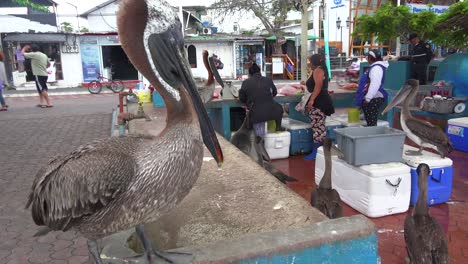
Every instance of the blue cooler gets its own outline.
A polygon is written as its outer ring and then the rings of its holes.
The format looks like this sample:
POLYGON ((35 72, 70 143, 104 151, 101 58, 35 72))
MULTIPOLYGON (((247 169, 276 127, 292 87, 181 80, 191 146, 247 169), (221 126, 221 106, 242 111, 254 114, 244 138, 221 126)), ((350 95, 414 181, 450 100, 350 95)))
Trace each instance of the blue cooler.
POLYGON ((298 155, 302 154, 309 153, 313 150, 313 131, 310 123, 306 123, 294 119, 286 118, 282 118, 282 127, 286 129, 290 132, 291 137, 290 150, 290 155, 298 155))
POLYGON ((337 128, 341 128, 344 126, 337 120, 335 120, 331 117, 327 117, 325 126, 326 124, 327 137, 331 139, 334 143, 336 140, 336 132, 333 130, 337 128))
MULTIPOLYGON (((411 167, 411 188, 410 205, 414 205, 417 201, 418 195, 418 177, 416 169, 420 163, 425 163, 430 166, 431 171, 428 177, 428 200, 427 202, 429 206, 446 202, 450 199, 452 189, 453 169, 453 161, 448 158, 441 158, 440 155, 426 151, 423 151, 423 155, 419 156, 412 156, 403 154, 403 159, 405 163, 411 167)), ((407 145, 404 145, 404 153, 407 150, 416 150, 418 149, 407 145)))
POLYGON ((446 132, 448 137, 452 143, 454 148, 461 151, 468 152, 468 117, 464 117, 460 118, 448 119, 447 131, 446 132), (465 134, 467 134, 467 137, 465 137, 465 134))

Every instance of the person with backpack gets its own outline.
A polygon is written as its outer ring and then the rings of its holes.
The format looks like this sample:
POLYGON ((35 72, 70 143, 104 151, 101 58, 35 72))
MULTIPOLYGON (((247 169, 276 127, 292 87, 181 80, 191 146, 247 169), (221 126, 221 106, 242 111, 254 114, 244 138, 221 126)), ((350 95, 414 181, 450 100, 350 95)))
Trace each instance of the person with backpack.
POLYGON ((384 85, 386 71, 389 65, 387 61, 383 61, 379 50, 373 49, 367 54, 367 60, 371 66, 367 69, 361 77, 356 95, 355 104, 362 109, 368 127, 369 126, 377 126, 377 120, 381 108, 384 104, 389 94, 384 89, 383 85, 384 85))

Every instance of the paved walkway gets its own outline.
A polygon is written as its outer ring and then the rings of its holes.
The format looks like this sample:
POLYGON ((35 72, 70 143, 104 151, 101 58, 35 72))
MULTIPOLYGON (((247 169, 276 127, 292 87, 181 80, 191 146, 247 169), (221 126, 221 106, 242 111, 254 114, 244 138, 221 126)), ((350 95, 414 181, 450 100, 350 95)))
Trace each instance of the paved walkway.
MULTIPOLYGON (((110 103, 116 99, 107 97, 106 101, 108 112, 96 111, 92 113, 86 109, 94 106, 86 105, 89 99, 82 98, 80 103, 76 101, 57 100, 54 109, 40 109, 33 106, 34 101, 31 97, 30 102, 16 101, 12 98, 8 101, 11 109, 0 114, 0 243, 0 264, 59 263, 88 263, 88 253, 86 240, 73 232, 55 232, 39 238, 31 236, 37 231, 37 227, 33 222, 29 211, 24 208, 33 179, 39 167, 54 155, 66 153, 87 142, 110 135, 111 109, 110 103), (66 108, 74 107, 74 112, 66 112, 66 108)), ((102 103, 94 105, 97 110, 102 108, 102 103)))

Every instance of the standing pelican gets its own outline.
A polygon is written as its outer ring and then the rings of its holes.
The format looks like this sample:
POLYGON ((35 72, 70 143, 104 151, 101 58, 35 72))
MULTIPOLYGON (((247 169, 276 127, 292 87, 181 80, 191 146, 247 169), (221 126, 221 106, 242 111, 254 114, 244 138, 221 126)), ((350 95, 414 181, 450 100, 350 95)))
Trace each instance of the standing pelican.
POLYGON ((205 144, 219 165, 223 162, 222 152, 214 131, 193 80, 185 55, 180 22, 172 7, 163 1, 143 0, 123 0, 118 15, 118 24, 119 36, 124 50, 133 64, 150 82, 162 96, 167 107, 167 123, 165 129, 157 136, 138 136, 114 137, 84 145, 70 154, 52 160, 37 173, 26 207, 31 206, 33 220, 38 225, 46 226, 38 235, 54 230, 60 231, 77 230, 88 239, 88 247, 96 263, 102 263, 96 241, 105 236, 134 227, 145 248, 143 258, 147 263, 160 258, 172 262, 182 255, 160 252, 154 249, 144 231, 143 224, 154 221, 172 209, 188 194, 198 177, 202 163, 205 144))
POLYGON ((331 219, 342 217, 343 214, 342 209, 342 202, 340 198, 339 193, 334 189, 332 189, 332 181, 331 177, 332 171, 332 160, 331 156, 332 142, 328 137, 323 140, 323 148, 325 163, 325 169, 324 174, 320 182, 318 187, 312 192, 311 199, 311 205, 316 208, 324 214, 331 219))
POLYGON ((441 227, 429 213, 429 208, 427 204, 428 180, 428 176, 430 172, 430 167, 426 164, 422 163, 417 167, 418 179, 418 199, 412 213, 406 217, 404 224, 404 234, 408 256, 410 260, 410 263, 421 264, 429 263, 440 264, 449 263, 449 258, 447 242, 443 231, 441 227))
POLYGON ((202 56, 205 68, 207 69, 208 73, 208 78, 205 83, 201 84, 202 85, 197 84, 199 92, 203 102, 206 103, 210 101, 213 97, 213 95, 215 88, 215 84, 214 80, 215 80, 219 83, 221 87, 224 87, 224 84, 215 65, 212 57, 209 57, 209 54, 207 50, 203 50, 202 56))
POLYGON ((440 127, 434 125, 429 122, 414 118, 409 109, 409 105, 417 93, 419 86, 419 80, 411 79, 406 82, 404 87, 397 93, 390 104, 383 110, 382 115, 390 109, 403 101, 403 105, 400 120, 403 131, 405 131, 409 139, 410 139, 419 146, 419 151, 408 151, 405 153, 412 155, 421 155, 424 146, 436 150, 444 159, 446 152, 450 153, 453 149, 452 145, 446 134, 442 130, 440 127))

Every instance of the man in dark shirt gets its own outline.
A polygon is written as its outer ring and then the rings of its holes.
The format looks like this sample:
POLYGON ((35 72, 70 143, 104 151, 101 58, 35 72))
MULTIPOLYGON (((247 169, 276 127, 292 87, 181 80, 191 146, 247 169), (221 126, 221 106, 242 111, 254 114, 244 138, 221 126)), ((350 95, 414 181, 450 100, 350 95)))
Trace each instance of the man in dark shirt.
POLYGON ((427 67, 432 58, 433 53, 430 44, 421 41, 416 33, 411 33, 409 36, 409 41, 413 47, 411 55, 411 62, 412 66, 411 71, 411 78, 418 79, 420 85, 425 85, 427 81, 427 67))
POLYGON ((276 130, 281 130, 281 125, 283 110, 281 105, 275 102, 273 98, 277 95, 277 89, 272 80, 261 75, 261 71, 258 65, 254 63, 249 70, 249 74, 251 77, 243 82, 240 90, 239 91, 239 100, 247 105, 250 110, 250 120, 253 126, 256 135, 263 138, 266 134, 265 127, 265 122, 272 120, 276 120, 276 130))

